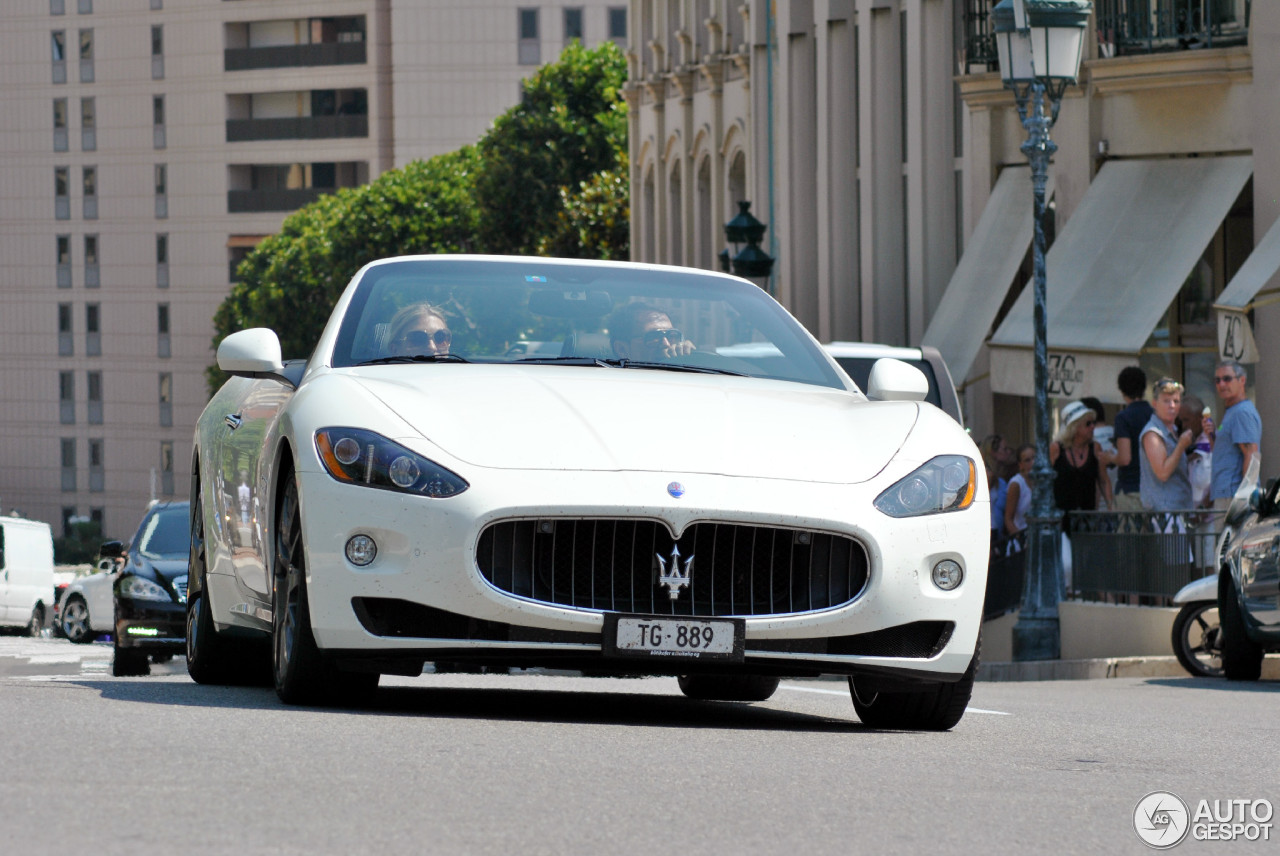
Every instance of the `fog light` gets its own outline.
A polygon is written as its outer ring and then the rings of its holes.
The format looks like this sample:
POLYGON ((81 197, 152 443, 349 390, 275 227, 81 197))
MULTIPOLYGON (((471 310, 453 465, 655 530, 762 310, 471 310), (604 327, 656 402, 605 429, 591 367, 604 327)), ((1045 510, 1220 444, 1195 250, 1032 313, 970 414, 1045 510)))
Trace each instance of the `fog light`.
POLYGON ((373 539, 369 535, 359 534, 350 538, 345 546, 345 555, 352 564, 363 567, 373 562, 377 554, 377 548, 373 539))
POLYGON ((935 585, 942 590, 947 591, 953 590, 959 586, 963 579, 963 571, 960 565, 953 560, 947 559, 939 562, 934 566, 932 573, 932 580, 935 585))

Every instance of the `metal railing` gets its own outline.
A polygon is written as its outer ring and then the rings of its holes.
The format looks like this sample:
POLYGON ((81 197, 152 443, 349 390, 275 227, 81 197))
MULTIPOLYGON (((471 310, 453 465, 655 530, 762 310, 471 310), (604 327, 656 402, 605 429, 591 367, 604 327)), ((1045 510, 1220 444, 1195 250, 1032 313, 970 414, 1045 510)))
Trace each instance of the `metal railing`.
MULTIPOLYGON (((1185 585, 1211 573, 1217 568, 1216 549, 1223 514, 1209 509, 1164 512, 1072 512, 1067 525, 1069 557, 1064 554, 1063 565, 1070 568, 1062 599, 1170 607, 1173 596, 1185 585)), ((994 545, 988 575, 984 618, 989 619, 1019 608, 1025 571, 1025 551, 1022 536, 994 545)))
POLYGON ((1107 57, 1131 54, 1219 47, 1246 43, 1252 0, 1096 0, 1095 11, 1100 56, 1107 57))

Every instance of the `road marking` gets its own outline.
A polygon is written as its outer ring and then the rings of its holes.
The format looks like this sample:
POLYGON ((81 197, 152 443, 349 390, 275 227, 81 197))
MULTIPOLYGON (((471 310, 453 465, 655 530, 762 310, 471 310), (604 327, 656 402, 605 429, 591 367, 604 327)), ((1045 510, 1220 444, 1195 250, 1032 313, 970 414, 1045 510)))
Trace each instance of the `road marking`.
MULTIPOLYGON (((836 690, 783 684, 780 688, 795 691, 845 696, 848 696, 848 690, 836 690)), ((979 714, 1003 715, 1007 716, 1013 714, 1006 712, 983 709, 971 707, 967 707, 965 712, 979 714)))

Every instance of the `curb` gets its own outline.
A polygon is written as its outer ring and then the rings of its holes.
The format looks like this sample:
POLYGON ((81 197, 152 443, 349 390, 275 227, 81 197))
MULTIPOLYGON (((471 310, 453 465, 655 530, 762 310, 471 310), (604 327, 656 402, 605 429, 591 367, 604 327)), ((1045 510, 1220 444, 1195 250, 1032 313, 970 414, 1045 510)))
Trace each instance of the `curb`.
MULTIPOLYGON (((1073 680, 1120 678, 1167 677, 1192 678, 1174 656, 1147 656, 1068 660, 981 663, 976 677, 976 681, 995 682, 1073 680)), ((1263 662, 1262 677, 1266 679, 1280 678, 1280 659, 1269 657, 1263 662)))

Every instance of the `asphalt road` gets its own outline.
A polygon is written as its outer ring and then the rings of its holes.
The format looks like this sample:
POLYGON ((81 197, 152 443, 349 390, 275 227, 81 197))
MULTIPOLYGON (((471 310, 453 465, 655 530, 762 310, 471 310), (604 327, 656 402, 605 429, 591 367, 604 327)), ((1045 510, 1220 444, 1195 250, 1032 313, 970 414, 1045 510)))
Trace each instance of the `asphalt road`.
MULTIPOLYGON (((1280 806, 1280 682, 1238 685, 1203 679, 1178 678, 979 684, 966 718, 949 734, 873 731, 858 723, 843 683, 831 681, 786 682, 770 702, 751 705, 687 701, 672 679, 591 679, 554 675, 440 675, 386 679, 373 708, 360 710, 285 708, 268 689, 200 687, 189 680, 181 657, 147 678, 111 678, 108 647, 5 637, 0 649, 0 851, 30 853, 42 849, 89 854, 631 854, 1146 853, 1132 826, 1136 802, 1151 791, 1168 790, 1188 801, 1265 798, 1280 806)), ((1272 842, 1183 842, 1178 853, 1274 853, 1272 842)))

